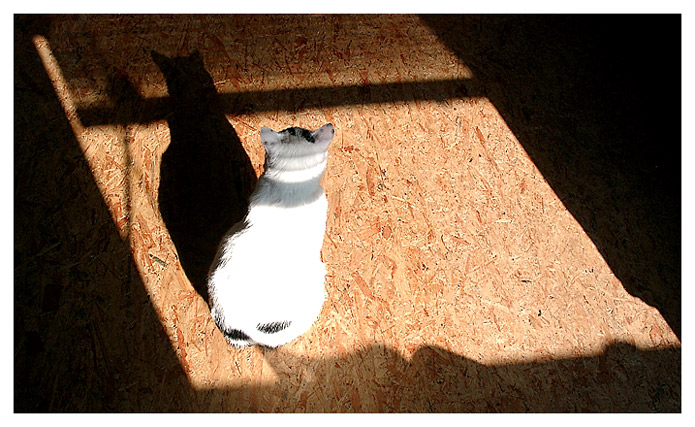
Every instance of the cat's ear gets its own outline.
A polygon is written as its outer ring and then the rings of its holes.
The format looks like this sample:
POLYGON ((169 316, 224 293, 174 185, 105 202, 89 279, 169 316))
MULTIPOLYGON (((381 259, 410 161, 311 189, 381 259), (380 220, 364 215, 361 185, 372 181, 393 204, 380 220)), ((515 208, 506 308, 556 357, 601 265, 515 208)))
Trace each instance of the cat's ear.
POLYGON ((161 70, 164 68, 170 68, 170 64, 171 60, 166 56, 159 53, 154 50, 150 50, 150 54, 153 61, 160 69, 161 70))
POLYGON ((192 60, 198 63, 204 63, 203 58, 199 50, 197 49, 195 49, 189 56, 192 60))
POLYGON ((280 143, 281 139, 280 135, 267 127, 263 126, 260 133, 262 143, 266 149, 280 143))
POLYGON ((323 148, 327 148, 332 140, 335 132, 333 125, 330 123, 328 123, 323 126, 314 132, 312 134, 315 144, 322 146, 323 148))

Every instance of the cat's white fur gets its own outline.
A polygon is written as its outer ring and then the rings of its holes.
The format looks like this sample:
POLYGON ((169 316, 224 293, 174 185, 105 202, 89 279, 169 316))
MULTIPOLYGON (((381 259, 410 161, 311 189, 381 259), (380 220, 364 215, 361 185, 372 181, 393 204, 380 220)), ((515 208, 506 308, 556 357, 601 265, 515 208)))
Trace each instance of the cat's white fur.
POLYGON ((208 285, 212 314, 222 331, 237 330, 246 335, 242 339, 226 338, 235 346, 258 344, 274 347, 287 343, 307 331, 317 318, 325 299, 325 267, 320 257, 326 223, 327 201, 320 181, 327 164, 327 150, 335 131, 330 123, 305 138, 309 132, 294 128, 277 133, 264 126, 261 131, 261 139, 266 150, 266 162, 265 169, 250 200, 248 213, 244 221, 235 224, 223 238, 208 277, 208 285), (289 326, 277 332, 267 333, 260 330, 258 326, 276 322, 289 322, 289 326))

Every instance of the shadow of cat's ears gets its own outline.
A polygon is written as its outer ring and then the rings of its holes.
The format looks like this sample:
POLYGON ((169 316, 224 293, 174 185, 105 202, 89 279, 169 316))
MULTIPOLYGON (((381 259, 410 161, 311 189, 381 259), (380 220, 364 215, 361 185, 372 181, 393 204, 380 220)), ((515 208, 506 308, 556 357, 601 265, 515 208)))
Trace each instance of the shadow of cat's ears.
POLYGON ((180 58, 184 58, 191 59, 198 62, 198 61, 202 63, 203 59, 202 55, 198 49, 193 50, 189 55, 179 56, 167 56, 156 51, 153 48, 150 52, 150 56, 155 63, 156 64, 161 66, 163 64, 171 64, 175 59, 180 58))

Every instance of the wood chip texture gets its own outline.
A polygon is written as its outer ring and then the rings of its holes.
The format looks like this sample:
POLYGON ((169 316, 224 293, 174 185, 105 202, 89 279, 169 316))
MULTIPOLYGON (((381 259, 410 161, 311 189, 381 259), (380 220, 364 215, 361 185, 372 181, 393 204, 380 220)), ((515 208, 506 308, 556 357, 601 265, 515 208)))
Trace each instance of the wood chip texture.
MULTIPOLYGON (((608 87, 589 58, 606 40, 589 33, 596 17, 447 17, 399 15, 237 15, 15 16, 14 300, 15 412, 681 412, 679 196, 664 184, 670 178, 658 150, 647 156, 631 144, 634 126, 676 128, 676 122, 640 122, 608 101, 621 99, 623 86, 608 87), (322 257, 327 266, 326 301, 318 320, 306 334, 279 349, 231 347, 214 324, 206 300, 204 278, 221 235, 244 215, 246 200, 264 166, 264 152, 259 136, 261 125, 280 130, 294 125, 313 130, 330 121, 336 130, 323 183, 330 204, 322 257)), ((258 275, 273 264, 258 260, 258 275)))

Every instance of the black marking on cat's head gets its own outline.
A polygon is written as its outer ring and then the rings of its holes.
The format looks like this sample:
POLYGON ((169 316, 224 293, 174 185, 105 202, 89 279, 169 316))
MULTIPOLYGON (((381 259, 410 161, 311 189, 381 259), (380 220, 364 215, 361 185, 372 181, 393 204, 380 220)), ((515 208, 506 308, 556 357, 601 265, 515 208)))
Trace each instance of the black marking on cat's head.
MULTIPOLYGON (((287 134, 291 136, 298 136, 311 143, 315 143, 314 137, 311 132, 305 129, 298 127, 290 127, 278 133, 283 135, 283 133, 287 134)), ((282 143, 283 142, 289 142, 292 140, 287 139, 283 139, 282 143)))
POLYGON ((292 321, 281 321, 279 322, 272 322, 264 324, 258 324, 257 329, 261 332, 269 334, 277 333, 285 329, 291 325, 292 321))
POLYGON ((308 151, 315 152, 327 150, 335 132, 332 124, 329 123, 314 132, 298 127, 290 127, 278 132, 276 132, 265 126, 261 128, 261 139, 266 150, 283 150, 288 147, 292 147, 291 150, 308 151))

